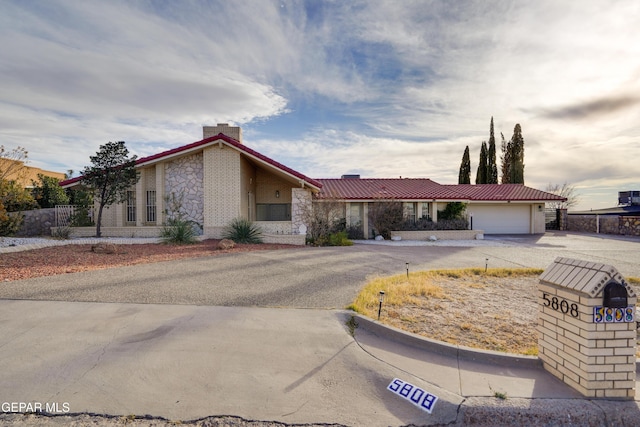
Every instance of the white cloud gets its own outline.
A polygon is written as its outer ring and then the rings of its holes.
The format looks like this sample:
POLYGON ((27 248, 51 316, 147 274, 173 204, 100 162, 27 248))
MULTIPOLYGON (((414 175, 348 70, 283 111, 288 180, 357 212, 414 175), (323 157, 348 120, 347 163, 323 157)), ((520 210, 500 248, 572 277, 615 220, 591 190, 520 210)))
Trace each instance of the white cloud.
POLYGON ((515 124, 521 123, 525 140, 525 181, 539 188, 567 181, 594 194, 582 204, 611 204, 593 188, 640 187, 630 160, 640 158, 640 78, 640 5, 629 1, 608 0, 573 3, 552 1, 402 1, 309 2, 256 0, 243 2, 40 2, 1 2, 0 7, 0 73, 0 136, 2 144, 26 146, 37 166, 79 169, 106 140, 125 140, 133 153, 144 155, 200 139, 201 125, 228 121, 249 127, 269 126, 271 119, 301 130, 289 141, 275 131, 247 143, 310 176, 334 176, 358 171, 367 176, 426 176, 445 183, 455 182, 464 146, 470 146, 474 176, 481 141, 488 139, 489 117, 494 116, 497 142, 501 131, 509 139, 515 124), (305 110, 317 112, 317 122, 303 126, 292 121, 312 120, 301 116, 305 110))

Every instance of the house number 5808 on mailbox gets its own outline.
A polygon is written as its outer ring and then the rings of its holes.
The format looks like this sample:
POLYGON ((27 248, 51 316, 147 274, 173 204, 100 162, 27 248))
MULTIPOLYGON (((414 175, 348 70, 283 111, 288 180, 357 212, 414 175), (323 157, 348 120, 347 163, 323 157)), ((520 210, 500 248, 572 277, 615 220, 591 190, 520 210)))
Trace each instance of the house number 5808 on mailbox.
POLYGON ((578 304, 574 303, 570 303, 565 299, 554 296, 552 298, 548 293, 543 293, 543 304, 545 307, 549 307, 564 314, 569 314, 573 317, 579 318, 578 304))
POLYGON ((629 323, 634 322, 635 307, 628 304, 627 291, 623 284, 612 281, 605 286, 603 293, 603 305, 594 307, 594 323, 629 323))
POLYGON ((615 308, 599 306, 595 306, 594 309, 594 323, 629 323, 634 322, 634 317, 635 307, 615 308))

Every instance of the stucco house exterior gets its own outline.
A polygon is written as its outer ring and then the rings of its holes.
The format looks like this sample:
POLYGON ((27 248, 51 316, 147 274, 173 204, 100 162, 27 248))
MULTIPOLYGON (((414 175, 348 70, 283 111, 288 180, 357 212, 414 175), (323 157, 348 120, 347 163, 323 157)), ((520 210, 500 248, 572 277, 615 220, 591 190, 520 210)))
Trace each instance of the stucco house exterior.
MULTIPOLYGON (((165 211, 171 207, 168 198, 177 198, 186 218, 200 225, 205 238, 220 238, 226 226, 238 216, 253 221, 263 230, 263 241, 271 243, 305 244, 306 231, 305 216, 313 204, 331 200, 343 202, 343 213, 348 225, 361 224, 366 238, 373 237, 367 216, 370 203, 384 199, 403 203, 405 216, 412 219, 427 218, 437 222, 438 212, 450 202, 465 202, 472 228, 488 234, 506 233, 536 234, 545 232, 544 203, 564 199, 555 195, 517 184, 443 185, 428 179, 366 179, 356 175, 346 175, 338 179, 313 179, 243 145, 241 128, 223 124, 203 127, 203 140, 136 160, 136 167, 141 179, 128 193, 126 202, 104 208, 101 231, 104 236, 158 236, 165 221, 165 211)), ((91 236, 95 234, 95 227, 73 228, 73 236, 91 236)), ((65 188, 81 185, 81 176, 60 183, 65 188)))
POLYGON ((345 203, 345 217, 348 225, 362 224, 365 238, 372 237, 368 211, 371 203, 383 200, 391 200, 403 203, 405 216, 411 219, 429 218, 436 223, 438 219, 438 210, 443 210, 448 202, 461 202, 467 205, 466 212, 469 217, 471 228, 475 230, 482 230, 484 234, 537 234, 545 232, 545 202, 566 200, 562 197, 519 184, 443 185, 425 178, 368 179, 355 175, 344 175, 339 179, 317 179, 322 185, 322 190, 315 196, 317 200, 338 200, 345 203))

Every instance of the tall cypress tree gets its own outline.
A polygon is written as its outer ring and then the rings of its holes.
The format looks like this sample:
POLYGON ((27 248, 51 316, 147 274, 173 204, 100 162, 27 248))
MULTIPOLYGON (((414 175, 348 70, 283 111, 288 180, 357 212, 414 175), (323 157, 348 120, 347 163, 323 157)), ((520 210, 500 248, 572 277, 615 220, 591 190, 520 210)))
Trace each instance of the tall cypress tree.
POLYGON ((510 183, 511 175, 511 168, 510 143, 507 143, 504 136, 502 132, 501 133, 501 184, 506 184, 510 183))
POLYGON ((496 160, 496 147, 494 133, 494 128, 493 117, 491 117, 490 128, 490 134, 487 155, 486 183, 493 184, 498 184, 498 174, 496 160))
POLYGON ((514 133, 510 142, 511 150, 510 149, 511 165, 510 175, 511 175, 510 183, 524 184, 524 143, 520 124, 515 124, 514 133))
POLYGON ((477 170, 476 179, 476 184, 487 184, 487 148, 486 141, 483 140, 480 153, 479 165, 477 170))
POLYGON ((459 184, 471 184, 470 178, 471 170, 470 159, 469 148, 470 147, 466 146, 462 159, 459 172, 459 184))

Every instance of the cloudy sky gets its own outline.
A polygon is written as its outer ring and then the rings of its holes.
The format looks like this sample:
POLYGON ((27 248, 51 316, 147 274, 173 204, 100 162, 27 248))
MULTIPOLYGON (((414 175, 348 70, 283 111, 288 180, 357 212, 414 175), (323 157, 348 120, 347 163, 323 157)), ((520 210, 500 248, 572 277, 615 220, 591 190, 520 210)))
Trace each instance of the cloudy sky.
POLYGON ((242 126, 245 144, 313 178, 326 178, 354 172, 366 177, 427 177, 443 184, 456 184, 463 150, 470 145, 474 181, 482 140, 488 140, 490 118, 494 117, 497 143, 501 132, 508 141, 517 122, 521 125, 525 142, 525 184, 539 189, 566 182, 575 186, 582 197, 578 209, 610 207, 617 203, 617 191, 640 189, 640 2, 624 0, 450 1, 381 0, 377 1, 271 1, 267 0, 217 1, 13 1, 0 1, 0 143, 9 149, 19 146, 27 148, 31 165, 58 171, 81 170, 102 143, 123 139, 132 153, 142 157, 202 139, 202 126, 225 122, 242 126))

